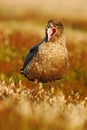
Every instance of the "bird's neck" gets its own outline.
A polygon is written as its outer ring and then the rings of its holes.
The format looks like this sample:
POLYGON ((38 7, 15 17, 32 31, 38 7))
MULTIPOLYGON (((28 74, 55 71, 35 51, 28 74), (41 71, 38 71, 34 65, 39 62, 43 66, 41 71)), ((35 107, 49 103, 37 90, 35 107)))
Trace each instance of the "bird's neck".
POLYGON ((65 34, 61 34, 63 35, 56 35, 53 37, 51 37, 53 38, 48 41, 54 43, 58 42, 58 44, 65 44, 66 38, 65 39, 65 34))
POLYGON ((57 43, 58 41, 58 44, 65 46, 66 46, 66 39, 64 31, 62 34, 57 34, 49 40, 48 39, 48 35, 46 33, 46 36, 43 41, 48 42, 57 43))

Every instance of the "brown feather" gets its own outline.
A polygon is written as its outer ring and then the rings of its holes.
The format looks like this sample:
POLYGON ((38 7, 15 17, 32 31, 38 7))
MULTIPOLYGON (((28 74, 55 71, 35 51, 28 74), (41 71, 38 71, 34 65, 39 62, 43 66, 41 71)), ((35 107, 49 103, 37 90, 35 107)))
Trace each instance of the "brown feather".
POLYGON ((45 42, 44 40, 43 44, 40 45, 38 51, 29 64, 28 66, 27 64, 26 71, 26 75, 28 79, 33 81, 38 80, 40 82, 46 82, 51 81, 58 80, 62 78, 63 78, 63 77, 69 68, 69 61, 68 52, 66 46, 66 42, 64 30, 64 27, 62 23, 52 20, 51 20, 47 23, 51 25, 49 26, 55 27, 57 30, 57 32, 49 41, 45 42))

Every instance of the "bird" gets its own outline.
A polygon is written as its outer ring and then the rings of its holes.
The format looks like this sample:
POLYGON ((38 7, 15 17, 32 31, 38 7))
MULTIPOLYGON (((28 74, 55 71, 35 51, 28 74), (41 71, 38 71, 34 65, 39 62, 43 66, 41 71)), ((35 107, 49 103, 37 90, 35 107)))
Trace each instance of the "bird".
POLYGON ((30 48, 25 60, 25 61, 20 73, 26 77, 27 79, 31 81, 44 83, 51 82, 53 81, 62 79, 66 73, 69 69, 69 58, 68 51, 66 45, 66 37, 64 29, 64 26, 62 22, 58 21, 55 19, 50 19, 47 23, 46 27, 45 28, 45 37, 41 42, 30 48))

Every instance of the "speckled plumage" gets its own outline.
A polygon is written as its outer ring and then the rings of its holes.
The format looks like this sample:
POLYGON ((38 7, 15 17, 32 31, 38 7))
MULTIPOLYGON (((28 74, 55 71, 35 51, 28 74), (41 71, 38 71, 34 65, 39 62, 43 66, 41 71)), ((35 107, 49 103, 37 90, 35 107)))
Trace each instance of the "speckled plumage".
POLYGON ((55 20, 50 20, 47 25, 46 30, 46 38, 39 44, 37 44, 37 47, 36 52, 34 49, 31 54, 29 53, 25 61, 26 64, 24 66, 22 70, 22 74, 30 80, 34 81, 37 80, 39 82, 45 82, 57 80, 61 79, 67 71, 69 67, 69 61, 68 52, 66 47, 66 43, 64 31, 64 27, 62 23, 55 20), (33 55, 32 57, 29 61, 29 57, 32 53, 33 55), (53 33, 52 31, 53 31, 55 32, 53 33), (53 30, 51 29, 55 29, 53 30), (27 60, 27 64, 26 62, 27 60))

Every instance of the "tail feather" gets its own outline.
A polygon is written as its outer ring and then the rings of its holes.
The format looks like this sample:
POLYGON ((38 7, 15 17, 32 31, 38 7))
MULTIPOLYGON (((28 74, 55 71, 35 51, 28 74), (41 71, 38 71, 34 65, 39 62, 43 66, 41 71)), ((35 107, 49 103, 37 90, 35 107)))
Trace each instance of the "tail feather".
POLYGON ((20 74, 24 75, 24 69, 22 69, 24 68, 20 69, 20 74))
POLYGON ((23 71, 25 69, 22 68, 19 70, 23 71))
POLYGON ((20 74, 24 75, 24 72, 20 72, 20 74))

